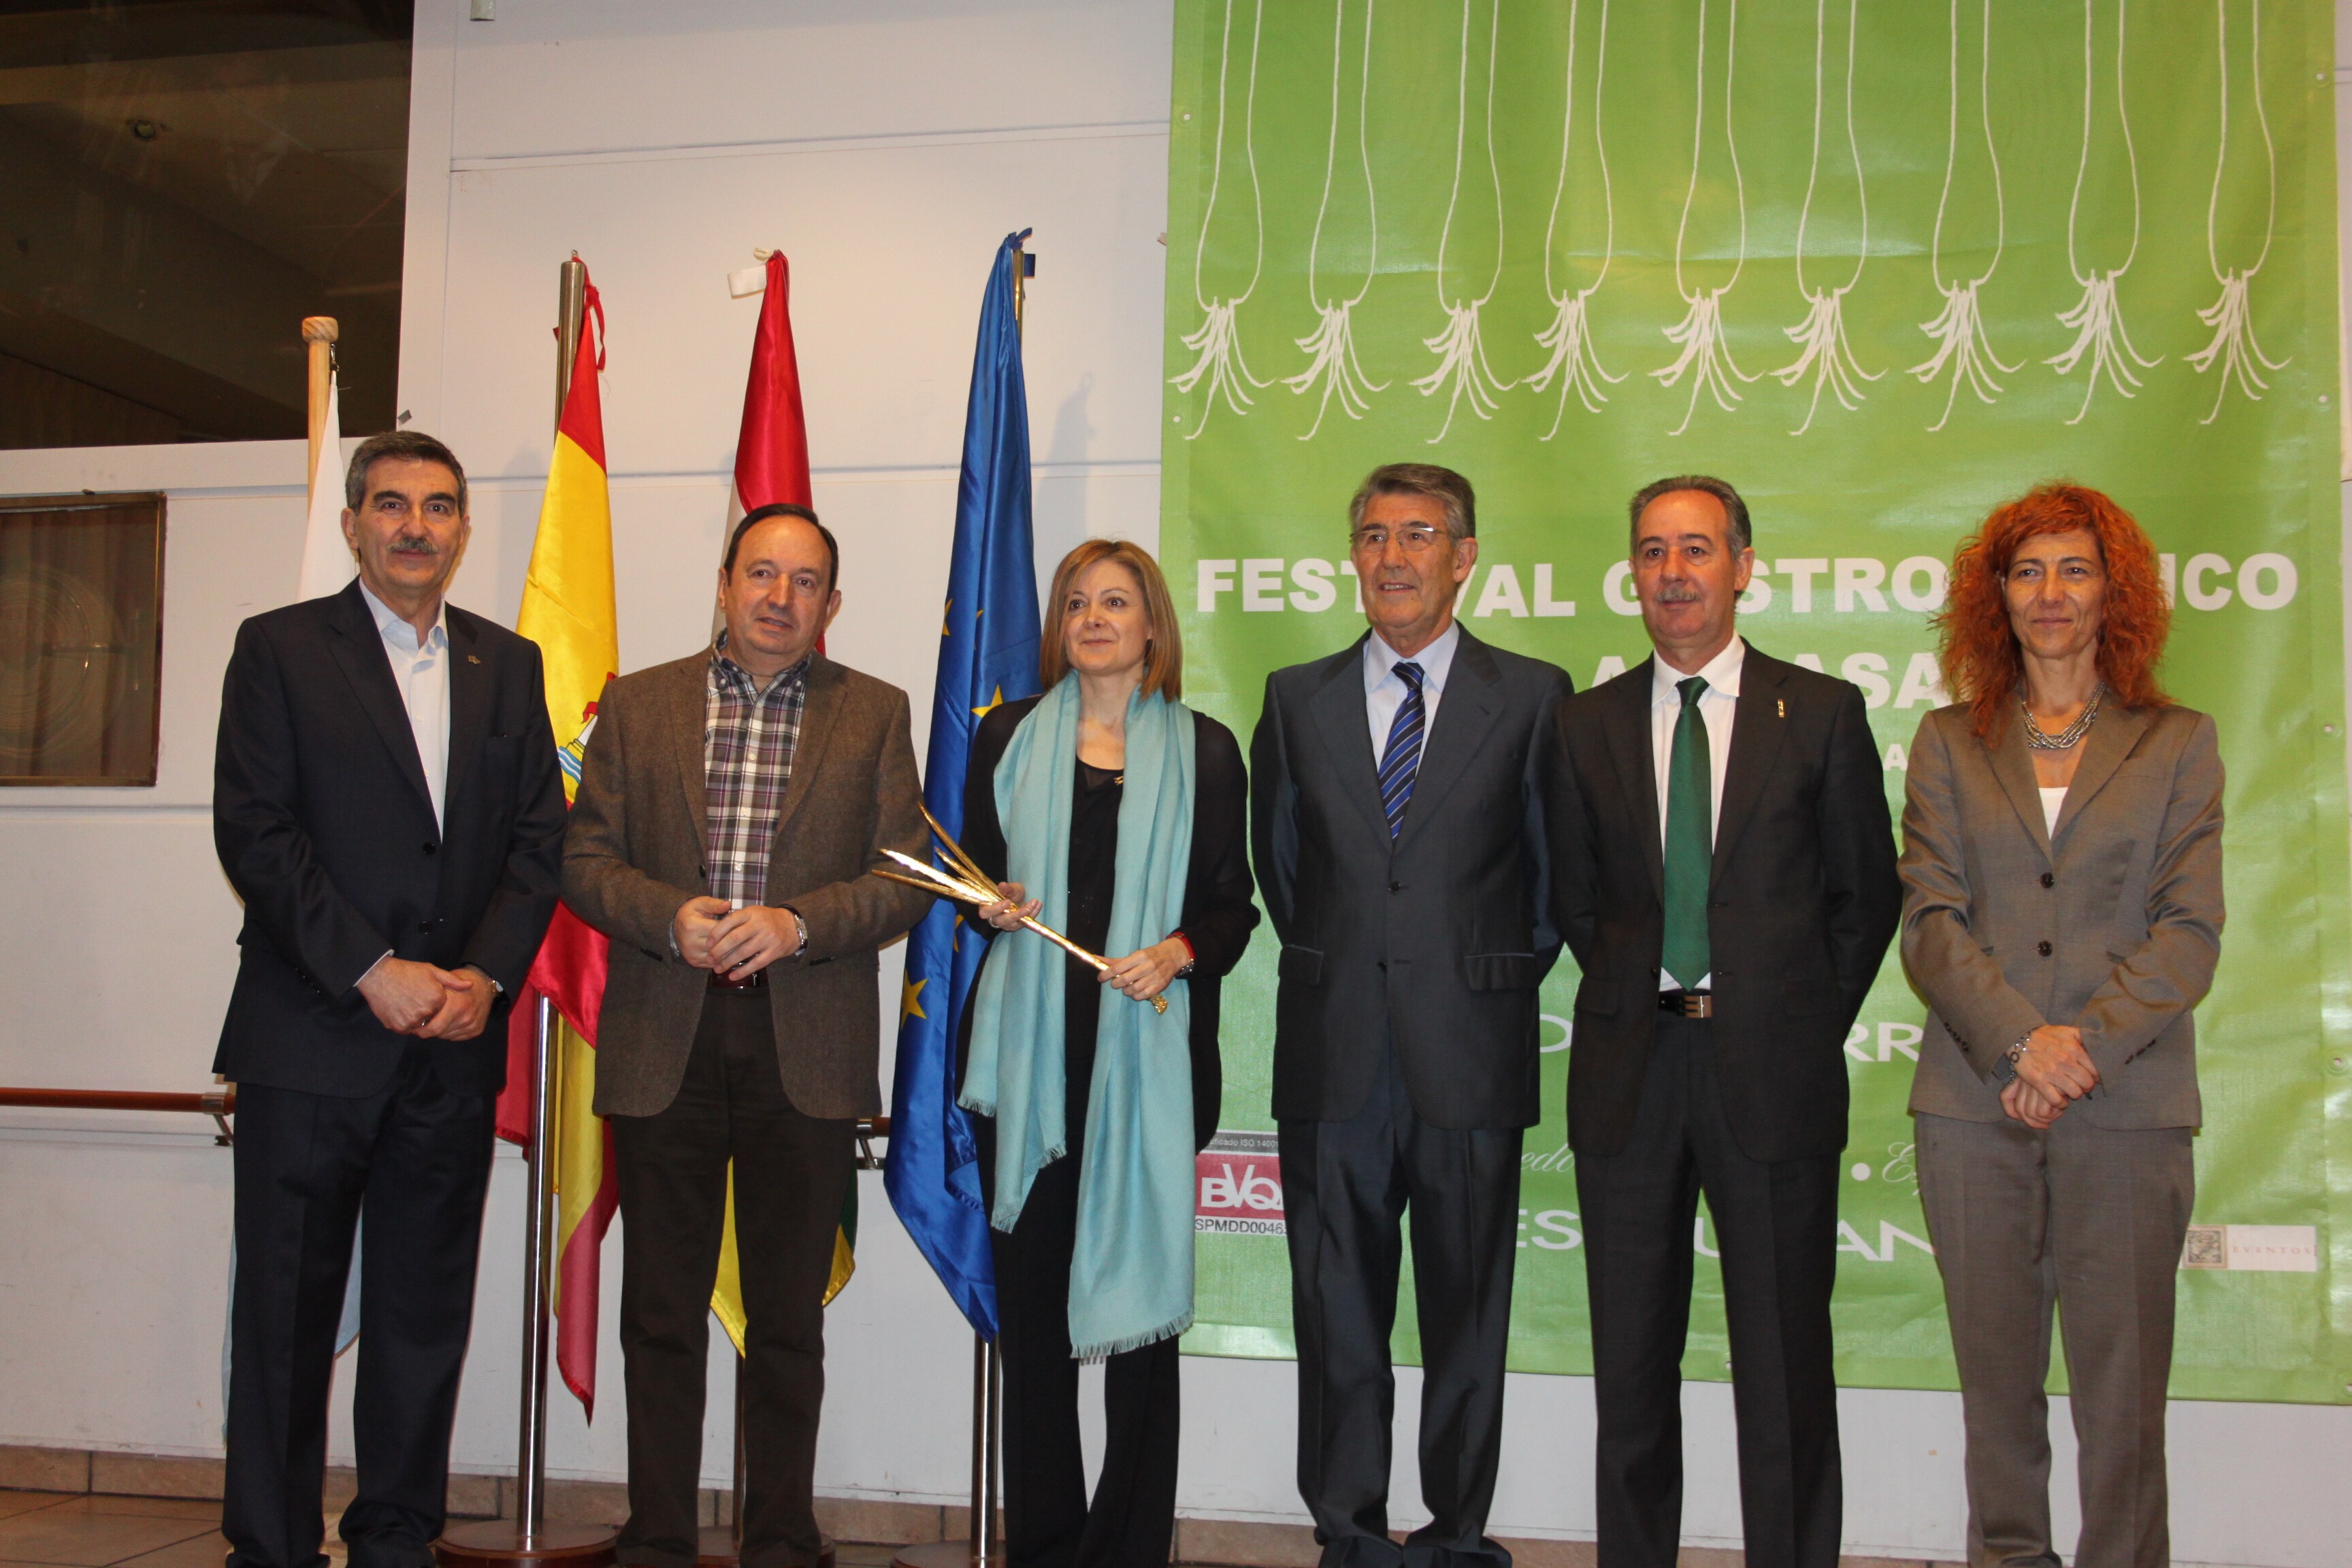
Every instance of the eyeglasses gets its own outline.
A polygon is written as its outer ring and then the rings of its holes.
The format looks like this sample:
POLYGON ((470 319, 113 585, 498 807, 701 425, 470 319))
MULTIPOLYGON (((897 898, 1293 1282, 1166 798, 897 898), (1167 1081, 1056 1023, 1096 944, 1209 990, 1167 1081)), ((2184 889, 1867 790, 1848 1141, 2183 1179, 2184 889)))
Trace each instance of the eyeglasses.
MULTIPOLYGON (((1441 541, 1450 542, 1450 536, 1445 531, 1423 525, 1412 525, 1393 531, 1393 537, 1408 554, 1420 554, 1436 547, 1441 541)), ((1385 550, 1392 535, 1390 529, 1381 526, 1369 526, 1352 531, 1349 536, 1351 552, 1356 553, 1379 552, 1385 550)))

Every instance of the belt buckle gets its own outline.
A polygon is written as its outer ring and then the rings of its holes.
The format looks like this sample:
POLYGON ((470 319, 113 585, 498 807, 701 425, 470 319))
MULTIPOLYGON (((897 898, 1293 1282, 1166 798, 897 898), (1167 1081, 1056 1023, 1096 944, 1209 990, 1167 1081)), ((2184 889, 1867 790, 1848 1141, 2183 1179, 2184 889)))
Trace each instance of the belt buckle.
POLYGON ((1662 1010, 1677 1016, 1692 1019, 1711 1019, 1713 1011, 1713 996, 1711 993, 1685 991, 1661 993, 1662 1010))

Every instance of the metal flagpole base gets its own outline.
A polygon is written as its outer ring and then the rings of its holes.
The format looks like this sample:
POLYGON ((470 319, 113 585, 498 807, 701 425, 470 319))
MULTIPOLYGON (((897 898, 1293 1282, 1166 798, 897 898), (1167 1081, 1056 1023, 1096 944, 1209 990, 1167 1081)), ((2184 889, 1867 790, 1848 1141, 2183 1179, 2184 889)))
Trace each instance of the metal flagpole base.
POLYGON ((904 1547, 893 1557, 893 1568, 969 1568, 974 1559, 971 1542, 968 1539, 926 1542, 904 1547))
POLYGON ((439 1568, 604 1568, 616 1562, 616 1532, 604 1526, 563 1524, 541 1525, 526 1537, 515 1520, 469 1521, 450 1527, 433 1546, 439 1568))

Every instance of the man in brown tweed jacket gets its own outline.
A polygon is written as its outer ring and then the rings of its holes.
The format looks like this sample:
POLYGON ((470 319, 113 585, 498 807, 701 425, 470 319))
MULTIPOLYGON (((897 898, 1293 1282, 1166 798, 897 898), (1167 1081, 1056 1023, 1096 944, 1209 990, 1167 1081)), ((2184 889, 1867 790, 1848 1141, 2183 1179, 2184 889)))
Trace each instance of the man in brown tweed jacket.
POLYGON ((620 1335, 625 1356, 630 1505, 619 1560, 642 1568, 693 1568, 709 1301, 717 1270, 730 1159, 747 1333, 743 1568, 814 1568, 821 1547, 811 1495, 823 1383, 823 1295, 853 1159, 854 1119, 879 1111, 877 948, 910 929, 928 906, 925 895, 871 875, 887 847, 919 856, 927 845, 905 692, 828 660, 814 646, 840 606, 837 543, 805 507, 757 508, 734 531, 717 587, 725 628, 709 650, 612 681, 604 693, 565 841, 562 897, 612 942, 596 1058, 595 1111, 610 1119, 625 1237, 620 1335))

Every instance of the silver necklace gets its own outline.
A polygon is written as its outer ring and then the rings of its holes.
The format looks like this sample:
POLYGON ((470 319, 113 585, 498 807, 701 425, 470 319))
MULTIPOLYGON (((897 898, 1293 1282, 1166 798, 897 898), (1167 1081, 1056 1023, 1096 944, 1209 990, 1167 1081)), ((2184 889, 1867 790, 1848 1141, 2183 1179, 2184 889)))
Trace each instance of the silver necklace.
POLYGON ((2025 695, 2021 691, 2020 701, 2027 742, 2032 749, 2042 751, 2067 751, 2080 743, 2098 717, 2106 689, 2102 681, 2075 721, 2055 734, 2045 732, 2037 722, 2025 695))

